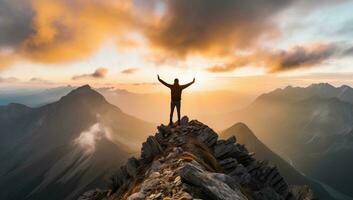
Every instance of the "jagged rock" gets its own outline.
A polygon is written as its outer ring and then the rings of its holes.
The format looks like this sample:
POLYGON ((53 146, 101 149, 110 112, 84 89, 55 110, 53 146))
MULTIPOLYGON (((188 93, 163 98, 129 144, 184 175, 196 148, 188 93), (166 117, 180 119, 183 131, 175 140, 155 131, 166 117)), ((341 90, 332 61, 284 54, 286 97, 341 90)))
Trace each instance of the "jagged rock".
POLYGON ((233 189, 228 185, 224 182, 223 182, 218 179, 213 178, 212 174, 201 170, 198 168, 190 164, 187 164, 181 169, 179 173, 182 178, 182 180, 191 185, 195 186, 205 193, 203 194, 213 200, 245 200, 247 199, 241 192, 238 188, 233 189))
POLYGON ((246 168, 241 164, 238 164, 235 169, 231 172, 230 171, 229 175, 238 180, 239 180, 240 183, 244 185, 249 183, 251 180, 251 176, 248 172, 246 168))
POLYGON ((95 190, 88 191, 81 195, 78 199, 79 200, 101 200, 107 196, 107 192, 97 189, 95 190))
POLYGON ((237 167, 238 163, 236 159, 234 158, 225 158, 227 159, 220 160, 219 163, 221 166, 225 171, 225 172, 229 172, 228 173, 232 171, 237 167))
POLYGON ((232 136, 228 138, 227 141, 229 142, 236 143, 237 141, 235 136, 232 136))
POLYGON ((170 128, 162 124, 161 125, 157 127, 158 131, 159 131, 156 135, 156 137, 158 141, 162 141, 163 138, 168 136, 172 133, 171 132, 170 128))
POLYGON ((180 125, 184 126, 188 124, 189 120, 190 119, 186 116, 183 116, 180 121, 180 125))
POLYGON ((237 152, 241 152, 240 151, 232 141, 222 140, 220 141, 218 141, 214 148, 214 153, 216 158, 219 159, 235 156, 237 152))
POLYGON ((139 165, 139 161, 134 157, 130 157, 132 158, 129 158, 127 163, 126 166, 127 173, 132 177, 136 177, 137 173, 137 169, 139 165))
POLYGON ((144 193, 138 192, 136 193, 135 193, 131 195, 126 199, 128 200, 143 200, 147 197, 143 194, 144 193))
POLYGON ((209 147, 211 147, 215 145, 217 141, 218 137, 218 136, 211 128, 207 127, 203 129, 202 129, 199 133, 197 138, 202 142, 206 144, 209 147))
POLYGON ((309 186, 299 186, 295 185, 290 187, 290 192, 293 196, 295 200, 311 200, 315 199, 314 193, 313 192, 309 186))
POLYGON ((124 199, 133 200, 144 199, 148 200, 157 199, 165 200, 180 199, 187 200, 191 199, 226 200, 243 200, 247 199, 262 200, 313 200, 314 198, 310 189, 305 187, 290 187, 280 174, 277 168, 264 161, 260 162, 256 161, 248 151, 244 145, 238 144, 235 137, 231 137, 225 140, 218 140, 218 135, 209 127, 196 120, 188 121, 188 117, 183 117, 180 126, 159 126, 155 136, 149 136, 142 146, 141 151, 141 159, 131 158, 111 177, 110 191, 91 191, 82 195, 80 200, 116 200, 124 199), (192 140, 196 137, 198 141, 192 140))
POLYGON ((141 158, 147 161, 148 162, 152 161, 152 160, 154 157, 162 152, 162 148, 157 140, 153 136, 149 136, 146 141, 146 142, 143 143, 141 153, 141 158))
POLYGON ((156 161, 153 161, 151 166, 151 170, 157 172, 161 169, 161 162, 158 160, 154 160, 156 161))
POLYGON ((258 191, 254 192, 253 196, 254 200, 283 200, 285 199, 278 194, 273 189, 269 187, 265 187, 258 191))

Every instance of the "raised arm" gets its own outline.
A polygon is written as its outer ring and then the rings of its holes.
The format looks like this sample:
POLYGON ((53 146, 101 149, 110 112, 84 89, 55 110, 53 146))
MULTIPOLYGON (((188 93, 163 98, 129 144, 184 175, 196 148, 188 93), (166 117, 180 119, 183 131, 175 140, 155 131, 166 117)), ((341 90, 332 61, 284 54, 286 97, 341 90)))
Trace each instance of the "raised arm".
POLYGON ((193 81, 190 82, 190 83, 183 85, 181 85, 181 88, 184 89, 188 87, 194 83, 195 82, 195 78, 194 77, 193 81))
POLYGON ((172 86, 161 79, 160 78, 158 74, 157 76, 159 81, 164 85, 168 87, 170 87, 172 86))

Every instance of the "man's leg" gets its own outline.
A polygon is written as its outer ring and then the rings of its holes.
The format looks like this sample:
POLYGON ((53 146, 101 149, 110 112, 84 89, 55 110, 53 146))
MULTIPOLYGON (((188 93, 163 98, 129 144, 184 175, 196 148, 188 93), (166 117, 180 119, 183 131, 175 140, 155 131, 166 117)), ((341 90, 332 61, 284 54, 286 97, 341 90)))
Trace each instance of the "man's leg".
POLYGON ((173 120, 173 116, 175 105, 173 102, 171 102, 170 107, 171 111, 170 109, 170 120, 169 125, 172 125, 173 123, 172 118, 173 120))
POLYGON ((178 125, 180 125, 180 114, 181 102, 179 101, 176 105, 177 109, 178 119, 178 125))

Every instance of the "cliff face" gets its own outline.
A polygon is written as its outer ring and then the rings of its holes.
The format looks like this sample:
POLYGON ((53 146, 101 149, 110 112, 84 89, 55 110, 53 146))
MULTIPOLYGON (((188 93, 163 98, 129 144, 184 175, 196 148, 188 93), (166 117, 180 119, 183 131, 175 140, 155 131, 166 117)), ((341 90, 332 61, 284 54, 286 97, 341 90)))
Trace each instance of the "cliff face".
POLYGON ((283 199, 296 200, 309 200, 314 198, 310 188, 306 186, 290 186, 279 173, 276 167, 270 165, 266 162, 255 160, 244 145, 238 144, 235 137, 224 140, 219 139, 217 134, 207 126, 195 120, 189 122, 185 116, 179 126, 173 127, 159 126, 156 134, 147 138, 146 142, 143 142, 140 159, 130 158, 125 165, 118 170, 115 175, 111 177, 109 190, 95 190, 87 192, 81 196, 79 200, 113 200, 126 199, 131 200, 154 199, 185 199, 244 200, 248 199, 261 200, 279 200, 283 199))

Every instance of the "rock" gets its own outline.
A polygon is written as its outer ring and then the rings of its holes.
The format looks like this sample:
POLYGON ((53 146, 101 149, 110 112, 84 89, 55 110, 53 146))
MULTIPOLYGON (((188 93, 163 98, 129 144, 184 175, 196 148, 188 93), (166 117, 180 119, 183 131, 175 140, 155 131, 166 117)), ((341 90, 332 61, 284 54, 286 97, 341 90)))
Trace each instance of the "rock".
POLYGON ((142 192, 139 192, 135 193, 131 195, 126 199, 128 200, 144 200, 146 198, 145 194, 141 193, 142 192))
POLYGON ((190 164, 186 164, 180 171, 179 173, 183 181, 194 186, 199 189, 203 192, 205 196, 209 197, 209 199, 214 200, 246 200, 247 198, 243 195, 239 189, 233 189, 223 182, 218 179, 214 178, 210 172, 202 171, 196 167, 190 164))
POLYGON ((146 141, 146 142, 143 143, 141 153, 141 158, 147 161, 148 162, 152 161, 154 157, 158 155, 162 152, 162 148, 157 140, 153 136, 149 136, 146 141))
POLYGON ((238 164, 236 168, 231 172, 229 174, 230 176, 235 178, 235 179, 239 180, 239 182, 243 185, 248 184, 251 180, 251 176, 248 172, 246 168, 241 164, 238 164))
POLYGON ((225 174, 219 173, 213 173, 211 176, 214 178, 219 180, 225 183, 234 190, 238 188, 240 188, 240 186, 239 182, 235 179, 225 174))
POLYGON ((156 160, 152 162, 151 169, 152 171, 157 172, 161 169, 161 162, 158 160, 156 160))
POLYGON ((305 185, 306 186, 300 186, 294 185, 296 186, 291 186, 289 190, 290 190, 290 192, 294 198, 292 199, 299 200, 314 200, 315 198, 314 194, 310 187, 305 185))
POLYGON ((230 173, 232 171, 237 167, 238 163, 236 159, 234 158, 227 158, 219 161, 220 166, 224 169, 226 173, 230 173))
POLYGON ((161 125, 157 127, 158 131, 159 131, 156 135, 158 140, 161 141, 164 137, 168 137, 171 133, 170 127, 166 126, 162 124, 161 125))
POLYGON ((268 187, 265 187, 258 191, 254 192, 253 196, 254 200, 284 200, 284 198, 283 198, 275 192, 272 188, 268 187))
POLYGON ((220 159, 234 156, 240 150, 238 150, 233 142, 225 141, 220 141, 219 143, 218 141, 214 148, 214 154, 217 159, 220 159))
POLYGON ((217 141, 218 137, 218 136, 211 128, 207 127, 203 129, 199 132, 199 133, 197 137, 200 141, 204 143, 209 147, 211 147, 215 145, 217 141))
POLYGON ((183 116, 180 121, 180 125, 184 126, 188 125, 189 119, 187 116, 183 116))
POLYGON ((129 158, 127 164, 126 163, 126 168, 127 172, 130 176, 135 178, 136 177, 139 164, 138 160, 134 157, 130 157, 132 158, 129 158))
POLYGON ((231 136, 231 137, 227 139, 227 141, 232 143, 236 143, 236 141, 237 141, 235 136, 231 136))
POLYGON ((116 200, 123 199, 134 200, 171 199, 187 200, 196 199, 219 200, 244 200, 248 199, 261 200, 313 200, 314 197, 309 187, 302 186, 290 187, 281 175, 276 167, 272 166, 267 162, 259 162, 254 159, 245 146, 237 143, 234 136, 225 140, 219 139, 217 133, 207 126, 196 120, 189 121, 187 117, 183 117, 180 126, 170 127, 160 125, 155 136, 149 136, 142 145, 141 152, 141 159, 131 158, 112 176, 108 191, 90 191, 81 196, 81 200, 116 200), (197 138, 198 142, 192 139, 197 138))
POLYGON ((77 199, 79 200, 101 200, 107 196, 107 192, 97 189, 95 190, 91 190, 86 192, 77 199))

